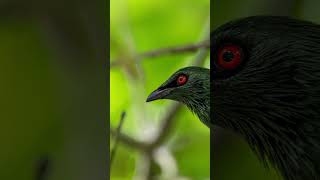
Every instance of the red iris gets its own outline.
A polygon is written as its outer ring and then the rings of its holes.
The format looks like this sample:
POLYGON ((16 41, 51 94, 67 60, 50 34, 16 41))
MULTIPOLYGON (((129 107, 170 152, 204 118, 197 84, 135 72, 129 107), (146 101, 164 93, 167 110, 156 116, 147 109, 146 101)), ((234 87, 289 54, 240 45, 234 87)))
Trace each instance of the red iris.
POLYGON ((185 75, 179 75, 177 79, 177 84, 180 85, 184 85, 187 81, 187 76, 185 75))
POLYGON ((226 45, 221 48, 220 48, 218 52, 218 56, 217 65, 223 69, 232 70, 236 68, 241 64, 242 56, 242 48, 236 45, 226 45))

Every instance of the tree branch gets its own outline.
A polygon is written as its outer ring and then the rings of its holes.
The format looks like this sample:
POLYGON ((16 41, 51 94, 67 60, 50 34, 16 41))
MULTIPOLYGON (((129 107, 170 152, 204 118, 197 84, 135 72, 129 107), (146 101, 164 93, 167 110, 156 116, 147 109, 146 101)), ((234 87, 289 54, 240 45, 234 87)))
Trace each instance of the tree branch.
MULTIPOLYGON (((196 44, 190 44, 182 46, 165 48, 158 49, 146 52, 136 55, 137 56, 132 59, 141 60, 147 58, 152 58, 167 55, 177 54, 184 53, 190 53, 195 52, 202 48, 203 49, 211 48, 210 47, 210 39, 209 41, 208 39, 196 44)), ((111 62, 110 66, 113 67, 119 66, 124 63, 124 59, 119 58, 119 59, 111 61, 111 62)))
POLYGON ((200 48, 210 48, 210 41, 208 40, 206 40, 204 41, 197 44, 195 44, 187 45, 179 47, 174 47, 166 48, 155 50, 148 52, 143 53, 139 55, 138 54, 138 58, 152 58, 160 56, 173 54, 180 53, 190 53, 195 52, 200 48))
POLYGON ((151 147, 149 148, 154 148, 160 146, 168 136, 170 133, 173 126, 174 121, 173 120, 179 110, 180 108, 181 110, 181 104, 177 103, 175 103, 167 109, 169 109, 169 111, 162 120, 161 119, 162 124, 159 131, 159 134, 155 140, 151 143, 151 147))
POLYGON ((115 137, 116 135, 118 138, 119 142, 123 143, 123 144, 128 146, 128 147, 143 151, 145 150, 148 145, 147 144, 147 143, 142 142, 135 139, 127 135, 120 132, 118 134, 114 128, 110 128, 110 130, 111 136, 115 137))

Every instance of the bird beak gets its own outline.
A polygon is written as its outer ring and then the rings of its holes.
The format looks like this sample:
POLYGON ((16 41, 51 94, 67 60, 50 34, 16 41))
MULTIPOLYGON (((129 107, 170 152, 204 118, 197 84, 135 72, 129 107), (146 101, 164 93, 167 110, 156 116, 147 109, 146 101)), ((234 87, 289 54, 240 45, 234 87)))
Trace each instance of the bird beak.
POLYGON ((168 93, 169 95, 169 89, 158 89, 154 91, 148 96, 148 97, 146 101, 146 102, 155 101, 153 100, 163 99, 168 93))

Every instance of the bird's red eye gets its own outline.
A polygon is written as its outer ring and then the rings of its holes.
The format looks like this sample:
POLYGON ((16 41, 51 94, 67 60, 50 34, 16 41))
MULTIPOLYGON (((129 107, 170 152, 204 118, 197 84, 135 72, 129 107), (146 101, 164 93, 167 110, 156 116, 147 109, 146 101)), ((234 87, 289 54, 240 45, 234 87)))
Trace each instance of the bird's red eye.
POLYGON ((217 65, 223 69, 232 70, 236 68, 241 64, 242 58, 242 48, 236 45, 226 45, 224 46, 218 50, 218 54, 217 65))
POLYGON ((177 79, 177 84, 181 86, 182 85, 184 85, 187 81, 187 76, 185 75, 179 75, 177 79))

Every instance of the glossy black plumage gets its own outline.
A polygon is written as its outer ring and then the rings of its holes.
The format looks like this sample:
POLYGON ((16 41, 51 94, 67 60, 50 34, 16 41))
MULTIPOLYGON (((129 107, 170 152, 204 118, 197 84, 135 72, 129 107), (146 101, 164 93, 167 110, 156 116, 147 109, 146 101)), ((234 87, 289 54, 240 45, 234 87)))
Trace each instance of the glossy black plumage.
POLYGON ((211 63, 212 92, 211 107, 212 111, 211 118, 212 123, 232 130, 242 135, 264 163, 271 162, 280 172, 286 180, 314 180, 320 178, 320 91, 320 26, 309 22, 291 19, 286 17, 256 16, 232 21, 220 27, 211 34, 211 50, 213 63, 211 63), (240 45, 245 53, 242 65, 234 71, 228 72, 221 72, 215 62, 217 50, 225 41, 240 45))

